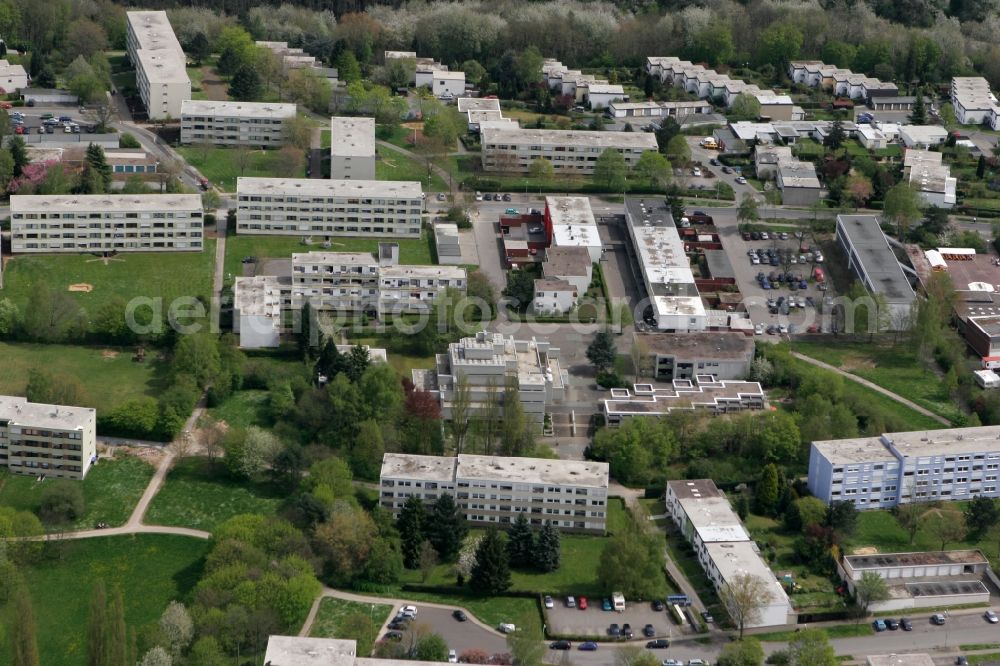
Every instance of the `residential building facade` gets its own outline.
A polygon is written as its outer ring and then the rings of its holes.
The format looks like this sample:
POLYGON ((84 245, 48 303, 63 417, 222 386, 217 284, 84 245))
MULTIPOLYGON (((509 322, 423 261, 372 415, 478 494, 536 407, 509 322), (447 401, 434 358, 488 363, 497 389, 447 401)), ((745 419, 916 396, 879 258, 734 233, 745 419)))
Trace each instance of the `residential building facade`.
POLYGON ((143 195, 100 194, 96 195, 14 195, 10 197, 12 253, 97 253, 151 251, 201 251, 203 244, 203 211, 201 198, 194 194, 153 194, 143 195))
POLYGON ((716 332, 663 333, 634 333, 633 341, 650 362, 650 374, 660 381, 672 381, 676 379, 690 380, 701 374, 711 374, 718 380, 741 380, 747 377, 755 351, 754 338, 737 332, 720 331, 716 332))
POLYGON ((277 147, 284 145, 286 141, 285 123, 296 116, 296 104, 198 100, 183 100, 181 107, 181 144, 202 143, 231 146, 277 147))
POLYGON ((550 524, 563 530, 604 534, 606 527, 609 469, 607 463, 586 461, 553 460, 460 454, 452 458, 391 453, 385 453, 380 476, 380 505, 395 516, 409 497, 417 497, 430 506, 444 494, 452 495, 466 520, 474 526, 491 524, 507 528, 523 513, 534 526, 550 524))
POLYGON ((22 65, 9 63, 6 59, 0 59, 0 89, 5 93, 12 93, 28 86, 28 76, 26 71, 22 65))
POLYGON ((1000 426, 982 426, 925 431, 886 433, 878 437, 865 437, 813 442, 810 451, 808 481, 810 492, 824 502, 853 501, 858 510, 891 508, 900 504, 937 501, 968 500, 977 495, 995 498, 1000 496, 998 480, 1000 473, 1000 426))
POLYGON ((699 562, 717 591, 738 576, 748 575, 756 578, 764 584, 758 619, 746 628, 778 626, 794 624, 797 618, 784 588, 765 561, 727 498, 710 479, 683 481, 668 481, 665 497, 666 511, 695 551, 699 562))
POLYGON ((176 37, 164 11, 128 11, 127 16, 127 28, 126 43, 129 60, 135 66, 136 84, 149 118, 158 120, 181 117, 183 101, 191 99, 191 83, 186 70, 186 57, 176 37))
POLYGON ((418 238, 421 232, 422 190, 420 182, 398 181, 334 180, 242 177, 237 179, 237 234, 337 237, 342 236, 398 237, 418 238))
POLYGON ((481 125, 483 170, 494 172, 528 172, 533 161, 539 158, 546 158, 551 163, 556 173, 584 175, 592 174, 598 157, 607 149, 614 149, 622 154, 629 168, 633 168, 644 151, 657 151, 655 135, 645 132, 622 132, 527 129, 492 127, 481 125))
POLYGON ((96 411, 90 408, 34 403, 18 396, 0 396, 0 465, 6 466, 11 473, 80 480, 84 478, 96 460, 96 411))
POLYGON ((331 133, 331 145, 330 150, 331 180, 376 180, 375 169, 376 156, 375 143, 375 119, 366 117, 330 117, 331 133))

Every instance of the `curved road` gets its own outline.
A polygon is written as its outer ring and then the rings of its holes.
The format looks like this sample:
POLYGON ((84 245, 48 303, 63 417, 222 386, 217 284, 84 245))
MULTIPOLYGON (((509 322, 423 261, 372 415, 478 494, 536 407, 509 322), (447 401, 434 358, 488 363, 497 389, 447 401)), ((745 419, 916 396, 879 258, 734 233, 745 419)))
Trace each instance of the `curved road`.
POLYGON ((888 390, 870 381, 829 364, 792 350, 791 355, 796 358, 813 365, 836 373, 852 381, 865 386, 901 404, 946 426, 952 426, 951 422, 944 418, 899 395, 888 390))

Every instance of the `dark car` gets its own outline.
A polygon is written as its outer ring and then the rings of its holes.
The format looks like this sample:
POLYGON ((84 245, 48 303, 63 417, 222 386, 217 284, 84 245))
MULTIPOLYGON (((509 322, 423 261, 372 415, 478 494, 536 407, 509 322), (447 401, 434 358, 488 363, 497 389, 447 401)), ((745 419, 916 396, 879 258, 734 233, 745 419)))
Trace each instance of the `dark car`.
POLYGON ((756 231, 752 231, 754 232, 751 232, 751 239, 757 241, 755 240, 760 240, 760 233, 756 231))
POLYGON ((900 626, 903 631, 912 631, 912 625, 911 621, 907 618, 901 618, 899 622, 900 626))
POLYGON ((609 628, 608 633, 611 637, 617 637, 621 636, 621 630, 620 626, 616 623, 612 623, 609 628))
POLYGON ((956 666, 968 666, 968 661, 966 657, 961 655, 956 657, 955 662, 956 666))
MULTIPOLYGON (((652 603, 652 609, 657 612, 661 612, 665 610, 665 604, 660 600, 654 600, 652 603)), ((763 274, 758 274, 761 275, 763 274)))
POLYGON ((895 619, 886 619, 885 622, 887 628, 894 631, 899 629, 899 622, 895 619))
POLYGON ((718 159, 714 158, 711 158, 710 161, 710 165, 715 166, 719 166, 720 163, 719 163, 718 159))
POLYGON ((648 638, 655 636, 655 630, 652 624, 646 624, 643 629, 643 635, 648 638))
POLYGON ((509 193, 505 193, 502 197, 503 201, 508 202, 512 201, 512 197, 509 193))
POLYGON ((723 173, 728 174, 732 173, 732 169, 731 168, 727 166, 723 166, 721 170, 722 170, 723 173))
POLYGON ((463 610, 456 610, 451 614, 457 621, 462 622, 467 621, 467 617, 463 610))
POLYGON ((407 629, 407 625, 405 622, 394 620, 388 624, 388 629, 398 631, 402 631, 407 629))
POLYGON ((401 641, 403 637, 402 633, 398 631, 388 631, 385 635, 385 639, 391 641, 401 641))
POLYGON ((559 650, 570 650, 572 646, 570 641, 566 640, 559 640, 550 644, 550 649, 559 650))
POLYGON ((634 636, 633 631, 629 623, 625 623, 622 627, 622 634, 626 639, 630 639, 634 636))
POLYGON ((742 237, 744 241, 748 241, 751 240, 751 234, 748 232, 742 232, 742 237))
POLYGON ((596 651, 598 648, 598 644, 592 641, 589 641, 579 644, 578 649, 581 651, 596 651))
POLYGON ((658 639, 647 642, 646 647, 648 649, 665 649, 670 647, 670 641, 666 639, 658 639))
POLYGON ((702 619, 707 623, 711 624, 714 623, 714 618, 709 611, 706 610, 701 612, 702 619))

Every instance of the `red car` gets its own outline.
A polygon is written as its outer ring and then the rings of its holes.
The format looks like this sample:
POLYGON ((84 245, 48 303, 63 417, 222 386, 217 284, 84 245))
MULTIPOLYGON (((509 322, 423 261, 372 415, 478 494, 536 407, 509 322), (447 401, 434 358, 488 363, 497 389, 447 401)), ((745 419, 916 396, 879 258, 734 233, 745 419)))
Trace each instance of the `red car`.
POLYGON ((19 135, 23 135, 25 132, 25 127, 19 125, 15 127, 15 133, 19 135))
POLYGON ((578 602, 578 608, 581 610, 586 610, 588 606, 588 602, 586 597, 579 597, 578 602))
POLYGON ((11 103, 7 102, 0 102, 0 108, 5 109, 12 109, 13 105, 11 103))

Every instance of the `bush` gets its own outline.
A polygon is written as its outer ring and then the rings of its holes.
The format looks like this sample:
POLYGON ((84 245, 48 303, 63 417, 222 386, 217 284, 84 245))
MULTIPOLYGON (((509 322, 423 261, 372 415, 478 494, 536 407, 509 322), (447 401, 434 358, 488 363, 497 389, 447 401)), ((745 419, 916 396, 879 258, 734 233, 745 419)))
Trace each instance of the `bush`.
POLYGON ((629 386, 628 382, 616 373, 612 371, 608 371, 597 374, 596 381, 598 385, 607 389, 616 388, 628 388, 629 386))
POLYGON ((56 524, 74 522, 84 514, 85 508, 85 502, 81 485, 73 481, 56 480, 44 489, 42 493, 38 510, 39 517, 45 522, 51 524, 56 524))
POLYGON ((123 133, 120 138, 120 148, 128 148, 132 149, 141 147, 141 145, 137 139, 132 135, 128 133, 123 133))

